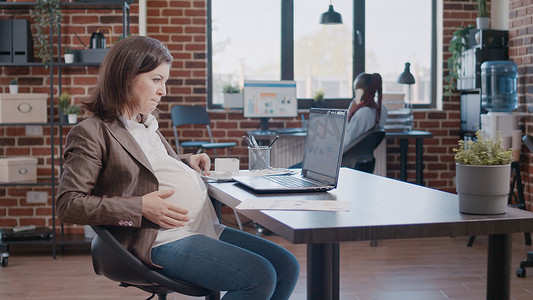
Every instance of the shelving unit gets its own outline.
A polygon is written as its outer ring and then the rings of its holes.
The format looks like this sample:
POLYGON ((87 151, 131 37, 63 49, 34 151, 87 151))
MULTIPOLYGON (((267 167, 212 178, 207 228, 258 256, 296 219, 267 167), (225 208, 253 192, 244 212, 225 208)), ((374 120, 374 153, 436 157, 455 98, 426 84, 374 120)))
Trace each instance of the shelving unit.
MULTIPOLYGON (((50 127, 50 163, 51 173, 49 178, 44 180, 40 179, 36 182, 20 182, 0 183, 0 186, 50 186, 51 195, 52 223, 52 238, 48 240, 1 241, 0 242, 0 265, 5 268, 8 264, 9 250, 9 245, 51 245, 52 249, 52 255, 55 259, 58 246, 77 245, 90 244, 91 240, 79 235, 68 235, 64 233, 63 223, 61 225, 60 234, 56 236, 55 194, 58 182, 55 173, 55 167, 56 159, 54 150, 57 146, 54 144, 55 136, 55 129, 58 129, 59 142, 63 140, 62 133, 62 129, 63 123, 55 121, 54 108, 54 87, 58 88, 58 94, 62 93, 62 69, 72 67, 99 67, 100 63, 83 63, 77 62, 68 64, 63 62, 61 52, 61 24, 57 37, 58 43, 53 44, 54 34, 50 32, 50 39, 52 46, 51 56, 53 59, 47 66, 49 70, 50 89, 49 94, 50 99, 49 104, 50 111, 49 122, 45 123, 0 123, 0 126, 18 126, 37 125, 50 127), (54 73, 56 67, 57 69, 57 85, 54 80, 54 73), (54 57, 53 48, 56 48, 58 55, 54 57)), ((123 31, 122 36, 125 37, 130 34, 130 10, 129 5, 133 0, 128 0, 120 1, 112 0, 107 1, 65 2, 60 3, 61 9, 94 10, 122 9, 122 25, 123 31)), ((15 10, 29 10, 33 8, 36 2, 0 2, 0 10, 4 9, 15 10)), ((45 67, 42 62, 10 63, 0 63, 0 67, 45 67)), ((59 160, 60 174, 62 171, 62 143, 60 142, 59 147, 59 160)))
POLYGON ((468 136, 472 137, 480 126, 481 122, 480 115, 487 112, 481 107, 481 64, 486 61, 503 60, 508 60, 508 31, 485 29, 484 30, 472 29, 469 33, 469 48, 462 53, 461 60, 461 68, 457 82, 457 88, 461 93, 461 138, 468 136))

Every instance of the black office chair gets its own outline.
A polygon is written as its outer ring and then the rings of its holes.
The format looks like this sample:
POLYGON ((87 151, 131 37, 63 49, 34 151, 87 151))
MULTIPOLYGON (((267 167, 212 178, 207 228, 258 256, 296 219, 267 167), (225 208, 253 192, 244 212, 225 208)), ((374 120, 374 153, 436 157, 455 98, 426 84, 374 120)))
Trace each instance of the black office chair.
MULTIPOLYGON (((373 174, 375 166, 375 162, 374 151, 384 138, 385 136, 385 129, 376 127, 356 139, 344 147, 341 166, 373 174)), ((377 240, 371 240, 370 245, 373 246, 377 246, 377 240)))
POLYGON ((199 297, 204 295, 206 300, 220 300, 220 293, 217 291, 213 291, 194 284, 169 278, 143 264, 139 259, 125 249, 113 236, 108 230, 101 226, 95 226, 91 226, 96 233, 96 237, 92 240, 91 249, 93 265, 96 274, 104 276, 114 281, 120 282, 120 286, 125 287, 132 286, 140 289, 152 294, 151 298, 157 294, 159 300, 165 300, 168 293, 176 292, 182 294, 199 297))
POLYGON ((385 130, 382 128, 374 128, 374 129, 364 134, 344 147, 341 166, 350 168, 369 173, 374 173, 375 163, 374 151, 381 142, 385 136, 385 130))
POLYGON ((213 149, 216 157, 217 156, 217 149, 221 149, 225 148, 228 149, 228 157, 229 155, 230 148, 236 146, 236 143, 232 142, 219 143, 215 143, 212 134, 210 126, 210 119, 206 109, 202 106, 177 105, 172 107, 171 112, 171 116, 177 153, 180 154, 180 146, 183 148, 196 148, 198 153, 200 153, 207 149, 213 149), (193 124, 201 125, 205 125, 209 136, 209 141, 202 140, 198 141, 191 141, 179 142, 177 131, 177 126, 188 125, 195 125, 193 124))
MULTIPOLYGON (((521 262, 519 268, 517 268, 516 273, 518 277, 523 278, 526 276, 526 268, 528 268, 533 267, 533 251, 528 251, 526 256, 526 260, 521 262)), ((522 138, 523 143, 526 145, 529 150, 529 151, 533 153, 533 136, 529 135, 524 135, 522 138)), ((519 207, 526 210, 525 205, 524 203, 524 207, 519 207)), ((529 233, 524 233, 524 235, 529 235, 529 233)), ((529 245, 531 244, 531 240, 529 240, 529 245)), ((526 245, 527 243, 527 238, 526 240, 526 245)))

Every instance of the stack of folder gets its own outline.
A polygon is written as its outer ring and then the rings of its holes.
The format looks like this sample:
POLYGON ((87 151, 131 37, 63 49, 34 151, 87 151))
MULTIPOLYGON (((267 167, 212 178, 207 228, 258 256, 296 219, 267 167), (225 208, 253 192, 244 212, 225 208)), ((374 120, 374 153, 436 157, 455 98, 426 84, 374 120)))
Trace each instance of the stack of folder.
POLYGON ((404 93, 383 93, 382 104, 386 107, 388 111, 388 115, 385 126, 385 130, 389 132, 399 132, 408 131, 412 130, 413 126, 413 119, 412 112, 410 108, 406 108, 406 105, 404 101, 405 95, 404 93))

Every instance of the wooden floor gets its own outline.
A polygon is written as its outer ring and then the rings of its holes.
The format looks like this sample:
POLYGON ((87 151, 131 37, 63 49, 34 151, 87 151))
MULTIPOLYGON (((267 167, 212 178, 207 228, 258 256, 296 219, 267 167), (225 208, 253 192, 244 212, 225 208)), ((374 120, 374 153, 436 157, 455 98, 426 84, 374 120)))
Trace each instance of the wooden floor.
MULTIPOLYGON (((341 299, 359 299, 363 300, 376 299, 485 299, 487 242, 487 238, 482 236, 476 239, 473 247, 466 247, 467 237, 456 237, 379 241, 377 247, 371 247, 369 242, 353 242, 341 244, 341 299)), ((88 249, 69 249, 52 259, 49 251, 29 251, 28 247, 11 247, 9 266, 0 269, 0 299, 18 300, 24 299, 146 299, 149 295, 134 288, 123 288, 108 279, 94 274, 88 249)), ((511 284, 512 299, 533 299, 533 268, 528 270, 529 275, 525 278, 516 278, 515 269, 524 258, 527 250, 533 250, 530 246, 525 246, 522 234, 515 234, 513 238, 513 266, 511 284)), ((297 256, 301 266, 301 274, 295 291, 290 299, 295 300, 302 300, 306 298, 306 245, 293 245, 276 236, 263 236, 282 245, 297 256)), ((175 294, 171 294, 167 299, 199 299, 175 294)))

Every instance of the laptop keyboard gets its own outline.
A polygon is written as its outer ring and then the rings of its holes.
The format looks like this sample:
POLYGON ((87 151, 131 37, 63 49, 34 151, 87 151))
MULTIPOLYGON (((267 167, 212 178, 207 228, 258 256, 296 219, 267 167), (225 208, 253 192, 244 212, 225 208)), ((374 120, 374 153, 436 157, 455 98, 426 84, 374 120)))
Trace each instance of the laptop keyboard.
POLYGON ((313 187, 318 185, 318 184, 298 178, 292 176, 282 175, 271 175, 267 176, 262 176, 265 178, 269 180, 277 183, 286 187, 292 188, 299 187, 313 187))

